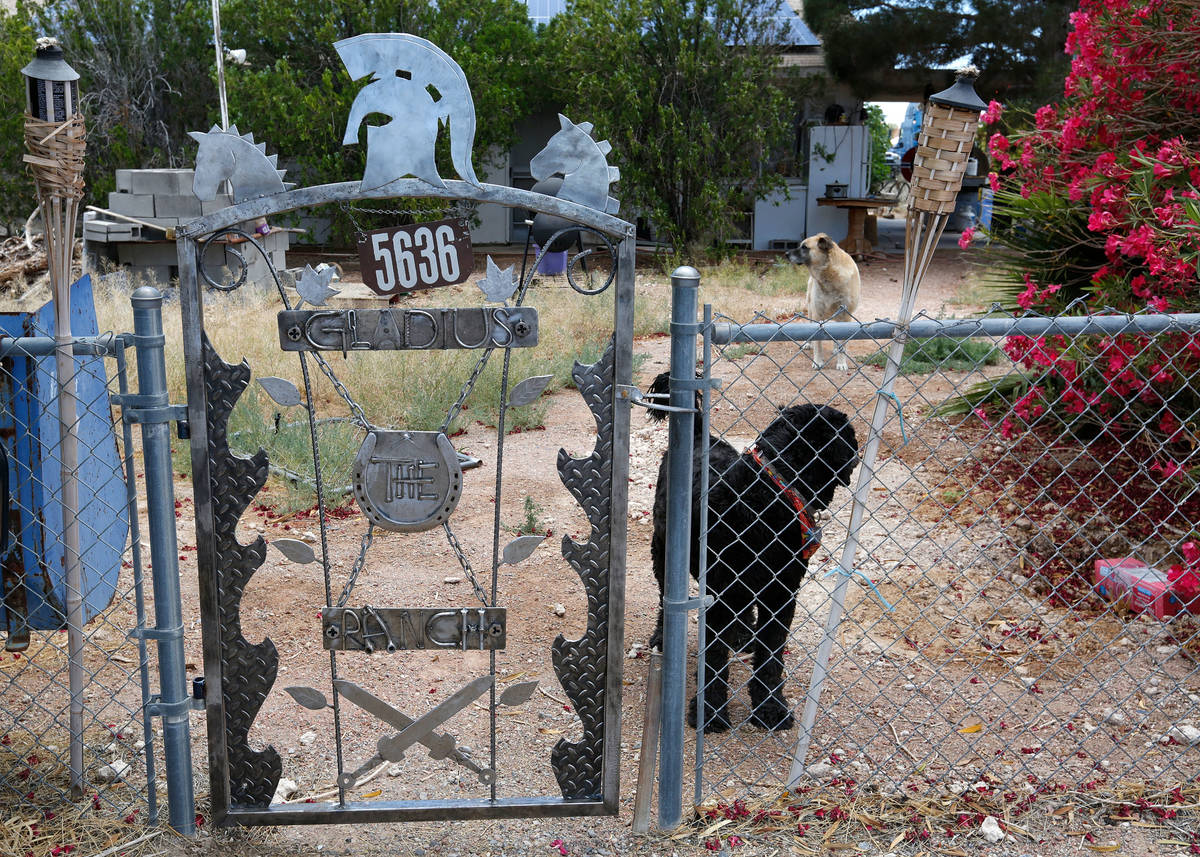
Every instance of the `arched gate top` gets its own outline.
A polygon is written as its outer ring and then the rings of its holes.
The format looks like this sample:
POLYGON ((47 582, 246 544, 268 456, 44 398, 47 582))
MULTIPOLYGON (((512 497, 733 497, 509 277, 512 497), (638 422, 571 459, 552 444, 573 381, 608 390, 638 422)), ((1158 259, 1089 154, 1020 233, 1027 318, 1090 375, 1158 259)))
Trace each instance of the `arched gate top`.
POLYGON ((620 218, 579 203, 518 188, 488 184, 476 186, 463 181, 446 181, 443 188, 436 187, 421 179, 404 178, 364 191, 360 181, 352 181, 299 188, 248 200, 181 225, 176 233, 179 238, 189 240, 234 226, 245 221, 330 203, 400 198, 433 198, 496 204, 559 216, 618 239, 634 238, 634 226, 620 218))

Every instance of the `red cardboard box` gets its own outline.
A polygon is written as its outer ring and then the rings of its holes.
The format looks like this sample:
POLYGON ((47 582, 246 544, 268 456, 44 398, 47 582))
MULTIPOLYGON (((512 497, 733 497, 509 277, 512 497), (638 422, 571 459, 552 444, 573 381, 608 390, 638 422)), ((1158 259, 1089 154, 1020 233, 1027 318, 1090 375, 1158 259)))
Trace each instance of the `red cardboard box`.
POLYGON ((1094 582, 1097 593, 1106 600, 1115 603, 1129 603, 1129 595, 1135 579, 1139 579, 1151 570, 1143 561, 1131 557, 1110 559, 1097 559, 1094 564, 1094 582))
POLYGON ((1143 561, 1130 557, 1095 560, 1095 589, 1102 597, 1113 603, 1125 603, 1134 611, 1151 613, 1160 620, 1165 620, 1188 610, 1173 591, 1166 573, 1149 567, 1143 561))
POLYGON ((1162 621, 1182 612, 1187 612, 1183 604, 1172 590, 1166 573, 1151 569, 1144 575, 1134 581, 1129 593, 1129 604, 1132 610, 1149 612, 1162 621))

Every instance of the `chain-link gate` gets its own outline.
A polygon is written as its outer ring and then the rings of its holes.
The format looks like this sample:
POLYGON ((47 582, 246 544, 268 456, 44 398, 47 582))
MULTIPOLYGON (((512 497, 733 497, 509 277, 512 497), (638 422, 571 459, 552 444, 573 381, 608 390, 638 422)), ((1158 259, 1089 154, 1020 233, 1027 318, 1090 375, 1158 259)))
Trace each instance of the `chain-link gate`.
POLYGON ((235 205, 182 226, 178 243, 192 451, 213 813, 217 823, 267 824, 614 813, 617 803, 628 438, 634 268, 633 229, 610 213, 608 147, 568 120, 530 167, 536 175, 564 174, 558 197, 478 183, 470 166, 471 96, 454 62, 424 40, 396 33, 348 38, 336 46, 355 78, 381 63, 436 87, 446 99, 431 109, 427 92, 384 93, 400 76, 362 90, 347 135, 373 110, 404 118, 369 130, 364 181, 287 191, 254 141, 215 129, 199 138, 195 189, 201 197, 228 179, 235 205), (449 297, 444 304, 402 302, 404 290, 464 281, 472 273, 455 250, 473 205, 493 203, 563 219, 538 256, 584 232, 594 243, 569 261, 563 286, 581 302, 611 307, 612 336, 570 374, 597 427, 593 438, 540 441, 537 454, 553 460, 571 509, 529 482, 530 460, 508 461, 508 426, 550 383, 538 337, 546 337, 532 267, 517 277, 490 258, 479 286, 421 293, 449 297), (395 298, 374 308, 331 306, 331 275, 307 267, 291 291, 269 266, 275 288, 239 303, 248 254, 264 253, 241 223, 332 203, 351 215, 374 199, 372 214, 408 218, 416 212, 385 201, 420 199, 445 220, 360 233, 376 290, 395 298), (281 461, 276 473, 308 483, 316 497, 314 516, 279 520, 257 500, 275 463, 249 439, 272 421, 275 436, 293 432, 311 453, 306 476, 281 461), (262 331, 297 379, 253 375, 249 363, 229 364, 216 346, 226 319, 266 304, 279 308, 262 331), (386 395, 372 394, 386 379, 406 379, 426 390, 427 418, 388 419, 386 395), (432 109, 448 111, 454 167, 465 182, 440 179, 422 119, 432 109), (460 451, 452 440, 485 389, 499 387, 492 436, 460 451), (567 519, 559 558, 535 525, 540 505, 553 501, 567 519), (548 597, 558 617, 579 604, 548 651, 544 646, 548 597), (298 780, 305 799, 288 802, 298 780))
POLYGON ((971 319, 916 318, 903 328, 892 322, 716 321, 704 326, 703 377, 719 379, 696 427, 697 452, 710 482, 702 497, 700 624, 694 721, 695 803, 707 817, 746 818, 760 810, 767 826, 890 816, 886 808, 922 803, 909 832, 913 840, 973 829, 989 814, 1019 830, 1084 805, 1169 825, 1191 802, 1200 768, 1200 551, 1193 542, 1198 509, 1194 476, 1198 316, 1110 314, 1046 317, 995 312, 971 319), (870 412, 884 395, 888 410, 874 472, 863 482, 852 471, 871 436, 870 412), (820 337, 846 347, 852 357, 850 371, 814 367, 802 345, 820 337), (880 389, 885 352, 897 336, 906 342, 894 396, 880 389))
POLYGON ((162 373, 162 339, 144 336, 145 317, 158 314, 162 296, 152 289, 148 306, 135 309, 135 333, 96 335, 90 277, 71 287, 78 328, 73 341, 77 414, 72 422, 79 446, 77 478, 82 646, 76 657, 68 644, 68 601, 72 593, 64 557, 69 548, 63 535, 61 441, 53 327, 48 307, 15 318, 0 343, 0 547, 3 575, 0 585, 0 625, 6 637, 0 659, 0 805, 6 806, 4 840, 17 850, 86 847, 90 831, 109 844, 138 835, 143 824, 159 824, 159 792, 169 786, 170 823, 181 831, 190 830, 194 818, 187 721, 190 703, 183 689, 182 637, 175 557, 161 552, 164 537, 175 543, 169 448, 165 465, 152 457, 151 433, 166 431, 167 417, 153 410, 166 396, 162 373), (144 588, 145 531, 155 567, 152 591, 144 588), (144 471, 135 467, 134 423, 141 424, 144 471), (137 392, 130 391, 129 349, 137 356, 137 392), (81 672, 81 692, 73 699, 68 676, 73 667, 81 672), (80 728, 73 730, 68 711, 78 703, 80 728), (139 503, 138 480, 146 479, 145 505, 139 503), (158 643, 158 658, 151 658, 149 642, 158 643))

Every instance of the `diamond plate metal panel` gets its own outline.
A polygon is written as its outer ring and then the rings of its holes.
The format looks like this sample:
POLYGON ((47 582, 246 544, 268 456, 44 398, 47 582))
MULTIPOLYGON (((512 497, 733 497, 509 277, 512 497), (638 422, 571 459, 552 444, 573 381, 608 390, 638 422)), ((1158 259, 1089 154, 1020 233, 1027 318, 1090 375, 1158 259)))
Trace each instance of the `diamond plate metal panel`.
POLYGON ((581 544, 564 535, 562 553, 583 582, 587 599, 587 628, 582 638, 570 642, 560 635, 551 646, 554 669, 584 728, 581 742, 558 741, 552 752, 551 764, 565 799, 598 798, 602 794, 605 692, 607 673, 611 496, 612 478, 614 345, 610 342, 600 360, 590 366, 575 364, 573 379, 597 421, 596 446, 588 457, 576 460, 560 449, 557 466, 563 484, 585 511, 591 528, 590 540, 581 544))
POLYGON ((268 806, 282 772, 281 758, 271 745, 261 751, 251 750, 248 741, 249 730, 276 678, 278 658, 274 643, 268 638, 257 644, 249 643, 241 633, 240 604, 245 588, 264 560, 267 545, 261 536, 245 546, 235 536, 238 520, 266 482, 269 462, 263 449, 248 459, 234 455, 227 444, 227 424, 230 412, 250 381, 250 367, 244 362, 237 366, 223 362, 205 335, 203 342, 205 384, 208 403, 208 430, 217 572, 219 576, 219 626, 223 679, 222 687, 229 766, 230 800, 234 806, 268 806))

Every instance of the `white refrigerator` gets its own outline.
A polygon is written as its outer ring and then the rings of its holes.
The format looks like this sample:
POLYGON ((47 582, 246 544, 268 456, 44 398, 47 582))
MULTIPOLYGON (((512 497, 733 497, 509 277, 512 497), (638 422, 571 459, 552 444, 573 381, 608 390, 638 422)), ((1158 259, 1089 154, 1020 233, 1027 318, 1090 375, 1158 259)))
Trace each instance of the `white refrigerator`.
POLYGON ((833 184, 847 185, 845 196, 849 198, 865 198, 870 188, 871 143, 867 127, 863 125, 820 125, 809 128, 809 165, 806 222, 802 227, 805 238, 824 231, 836 241, 844 240, 848 230, 848 211, 831 206, 818 206, 817 200, 827 195, 825 186, 833 184))

